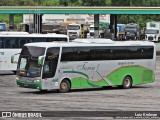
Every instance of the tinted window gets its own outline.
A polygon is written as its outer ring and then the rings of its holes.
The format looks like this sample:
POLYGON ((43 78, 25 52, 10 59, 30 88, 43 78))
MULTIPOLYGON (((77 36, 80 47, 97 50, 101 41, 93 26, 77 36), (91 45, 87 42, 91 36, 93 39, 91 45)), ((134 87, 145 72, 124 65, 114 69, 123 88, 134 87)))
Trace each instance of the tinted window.
POLYGON ((125 60, 126 58, 126 48, 124 47, 111 47, 111 60, 125 60))
POLYGON ((62 50, 62 54, 61 61, 87 61, 94 60, 94 53, 93 48, 87 47, 72 47, 68 48, 63 48, 62 50))
POLYGON ((136 46, 130 46, 132 47, 128 47, 127 52, 127 59, 152 59, 153 58, 153 54, 154 50, 153 46, 146 46, 142 47, 144 46, 140 47, 136 46))
POLYGON ((73 48, 65 47, 67 48, 63 48, 62 51, 61 61, 75 61, 76 56, 76 52, 74 52, 74 48, 73 48))
POLYGON ((17 46, 17 42, 18 43, 16 38, 3 38, 3 48, 15 48, 17 46))
POLYGON ((33 42, 46 42, 47 40, 47 38, 32 38, 33 42))
POLYGON ((138 47, 128 47, 127 52, 127 59, 137 59, 141 57, 140 52, 140 50, 138 50, 138 47))
POLYGON ((121 47, 117 46, 118 47, 112 46, 114 47, 110 46, 109 47, 105 46, 107 47, 81 47, 67 48, 63 48, 62 50, 62 54, 61 61, 85 61, 102 60, 124 60, 129 59, 127 60, 134 59, 151 59, 153 58, 153 54, 154 50, 153 46, 143 46, 140 47, 136 46, 128 46, 130 47, 122 46, 121 47))
POLYGON ((7 37, 9 38, 6 37, 4 38, 0 38, 0 47, 3 48, 22 48, 24 45, 25 44, 29 42, 31 41, 27 38, 21 38, 17 37, 19 38, 15 37, 7 37))
POLYGON ((111 58, 111 49, 108 47, 95 47, 94 54, 95 58, 93 59, 98 60, 110 60, 111 58))
POLYGON ((68 39, 64 37, 65 38, 61 37, 63 38, 48 38, 48 42, 59 41, 63 41, 67 42, 68 40, 68 39))
POLYGON ((89 61, 94 60, 94 55, 93 48, 89 47, 78 47, 77 50, 75 50, 77 53, 77 61, 89 61))
POLYGON ((15 48, 21 48, 25 45, 24 44, 31 42, 32 41, 28 39, 30 38, 17 38, 17 43, 20 43, 18 44, 17 45, 15 48))
POLYGON ((38 38, 24 37, 4 37, 0 38, 0 48, 21 48, 25 45, 24 44, 28 43, 37 42, 45 42, 60 41, 67 41, 67 38, 38 38))
POLYGON ((153 54, 154 50, 153 47, 148 47, 150 46, 146 47, 143 47, 142 50, 142 59, 153 59, 153 54))
POLYGON ((56 47, 58 48, 48 48, 46 55, 45 62, 43 68, 43 78, 50 78, 55 76, 55 74, 57 66, 59 56, 59 52, 60 48, 56 47))
POLYGON ((1 37, 0 40, 0 48, 3 48, 3 41, 1 37))

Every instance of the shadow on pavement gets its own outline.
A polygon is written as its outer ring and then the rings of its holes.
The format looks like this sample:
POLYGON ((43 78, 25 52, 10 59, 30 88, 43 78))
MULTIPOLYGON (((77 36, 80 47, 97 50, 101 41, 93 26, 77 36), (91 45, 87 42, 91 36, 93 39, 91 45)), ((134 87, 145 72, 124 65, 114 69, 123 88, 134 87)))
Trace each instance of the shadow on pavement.
MULTIPOLYGON (((110 87, 95 88, 89 88, 77 89, 73 89, 69 92, 68 93, 80 92, 93 91, 99 91, 114 90, 129 90, 129 89, 125 89, 117 87, 112 87, 108 86, 110 87)), ((56 93, 63 94, 61 93, 60 93, 56 90, 49 90, 47 91, 29 91, 25 92, 27 91, 23 92, 19 92, 25 94, 32 94, 30 93, 35 94, 49 94, 56 93)), ((139 89, 150 88, 153 86, 134 86, 131 88, 130 89, 139 89)))

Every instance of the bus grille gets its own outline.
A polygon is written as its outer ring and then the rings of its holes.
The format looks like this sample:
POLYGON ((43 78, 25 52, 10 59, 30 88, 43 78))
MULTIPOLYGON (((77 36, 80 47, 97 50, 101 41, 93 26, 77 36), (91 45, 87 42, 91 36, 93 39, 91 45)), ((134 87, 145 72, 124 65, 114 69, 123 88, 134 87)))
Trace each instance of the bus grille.
POLYGON ((153 40, 153 37, 148 37, 148 40, 153 40))

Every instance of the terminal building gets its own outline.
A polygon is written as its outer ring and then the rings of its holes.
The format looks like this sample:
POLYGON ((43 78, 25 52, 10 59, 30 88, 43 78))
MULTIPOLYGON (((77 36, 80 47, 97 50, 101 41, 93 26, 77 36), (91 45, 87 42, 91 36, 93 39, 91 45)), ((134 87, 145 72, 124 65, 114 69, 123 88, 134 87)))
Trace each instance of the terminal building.
MULTIPOLYGON (((89 23, 89 24, 94 22, 94 15, 92 14, 44 14, 42 17, 42 23, 61 23, 69 21, 76 21, 80 23, 80 24, 89 23)), ((110 15, 108 14, 100 14, 99 17, 99 22, 111 23, 110 22, 110 15)), ((24 14, 23 17, 23 23, 33 23, 33 14, 24 14)))

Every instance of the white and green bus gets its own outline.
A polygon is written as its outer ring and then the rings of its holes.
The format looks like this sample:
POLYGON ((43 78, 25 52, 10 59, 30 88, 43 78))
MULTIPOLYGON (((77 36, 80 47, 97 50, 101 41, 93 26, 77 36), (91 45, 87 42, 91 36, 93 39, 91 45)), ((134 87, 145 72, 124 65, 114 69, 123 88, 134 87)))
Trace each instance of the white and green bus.
MULTIPOLYGON (((30 34, 26 32, 0 32, 0 70, 3 71, 7 70, 16 71, 17 67, 17 64, 12 64, 10 59, 12 55, 17 54, 15 53, 20 53, 22 48, 24 44, 28 43, 39 42, 47 42, 58 41, 62 41, 69 42, 69 39, 67 35, 57 34, 30 34)), ((17 60, 19 55, 16 56, 17 60)))
POLYGON ((155 67, 156 55, 155 44, 151 42, 145 41, 134 41, 114 42, 108 39, 77 39, 72 42, 66 43, 31 43, 27 44, 23 47, 19 58, 17 70, 16 82, 19 87, 32 88, 42 90, 47 90, 56 89, 60 92, 67 92, 71 89, 78 88, 102 87, 109 86, 118 86, 124 88, 129 88, 133 85, 138 85, 143 84, 150 83, 154 82, 155 74, 155 67))

